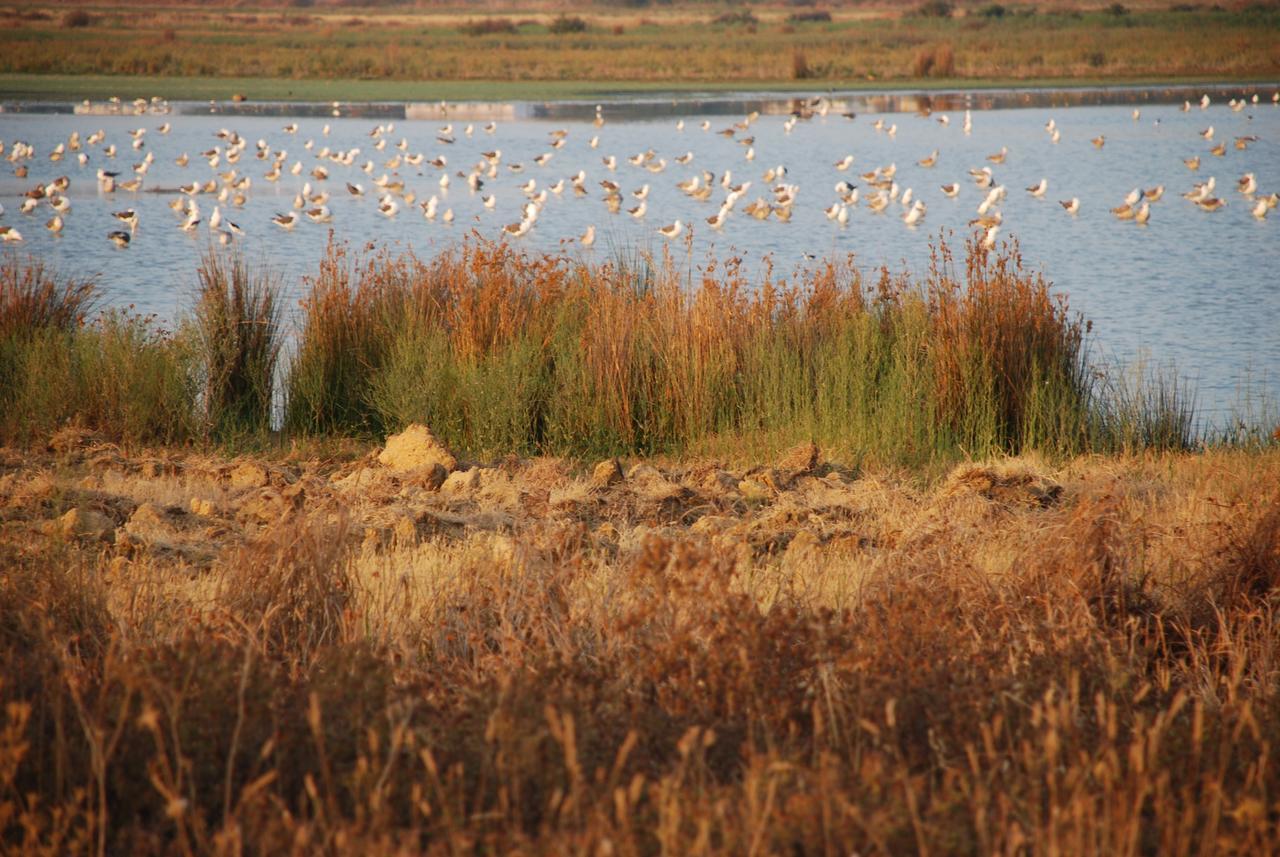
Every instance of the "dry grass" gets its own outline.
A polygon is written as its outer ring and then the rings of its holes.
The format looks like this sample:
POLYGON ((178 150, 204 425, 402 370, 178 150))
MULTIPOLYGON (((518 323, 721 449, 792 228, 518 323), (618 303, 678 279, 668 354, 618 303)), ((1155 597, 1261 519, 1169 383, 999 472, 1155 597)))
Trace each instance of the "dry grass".
POLYGON ((781 82, 795 77, 795 56, 804 55, 811 80, 847 82, 936 78, 989 80, 1158 77, 1267 78, 1280 70, 1271 34, 1277 25, 1275 6, 1254 5, 1230 10, 1209 6, 1183 11, 1146 7, 1121 16, 1072 4, 1039 10, 1023 6, 1003 16, 922 17, 893 9, 838 8, 832 22, 788 22, 789 7, 752 10, 759 23, 743 25, 735 11, 724 23, 715 23, 719 8, 691 6, 638 10, 596 8, 584 13, 585 31, 555 33, 556 10, 518 16, 482 16, 463 11, 364 10, 358 28, 348 25, 352 10, 316 8, 301 16, 282 10, 244 15, 221 9, 179 8, 141 11, 127 6, 95 9, 90 24, 67 30, 52 13, 49 20, 14 20, 14 26, 0 29, 0 72, 302 79, 367 79, 480 81, 781 82))
POLYGON ((930 484, 890 471, 847 472, 804 454, 748 471, 709 461, 639 463, 621 483, 595 486, 564 461, 509 459, 431 491, 368 460, 232 462, 171 451, 140 460, 84 435, 57 438, 57 455, 0 453, 0 841, 13 853, 567 853, 1070 853, 1143 854, 1274 853, 1278 780, 1270 754, 1279 722, 1276 587, 1280 580, 1280 459, 1275 452, 1076 459, 1055 467, 1033 457, 964 465, 930 484), (47 523, 73 507, 108 517, 106 537, 49 534, 47 523), (199 513, 155 504, 153 497, 212 499, 199 513))

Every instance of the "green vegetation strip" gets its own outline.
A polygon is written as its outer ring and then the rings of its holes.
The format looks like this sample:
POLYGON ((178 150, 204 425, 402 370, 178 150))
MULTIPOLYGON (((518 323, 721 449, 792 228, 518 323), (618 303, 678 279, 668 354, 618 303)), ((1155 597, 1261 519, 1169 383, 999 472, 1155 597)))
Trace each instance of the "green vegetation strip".
POLYGON ((518 101, 579 100, 633 94, 683 94, 707 92, 791 92, 985 89, 1106 86, 1110 85, 1143 86, 1177 85, 1231 81, 1243 85, 1269 82, 1262 78, 1243 80, 1234 77, 1206 75, 1123 79, 1108 78, 964 79, 920 79, 878 82, 858 81, 727 81, 712 83, 584 81, 474 81, 310 80, 252 78, 200 78, 127 75, 42 75, 17 73, 0 75, 0 100, 98 101, 115 96, 127 99, 158 97, 169 100, 228 101, 239 94, 249 101, 347 102, 518 101))

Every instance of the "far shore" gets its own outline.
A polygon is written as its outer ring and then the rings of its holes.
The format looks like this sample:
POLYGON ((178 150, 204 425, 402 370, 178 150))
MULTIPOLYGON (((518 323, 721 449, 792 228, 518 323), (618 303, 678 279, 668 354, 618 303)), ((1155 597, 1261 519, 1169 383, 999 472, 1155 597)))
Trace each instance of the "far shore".
POLYGON ((0 103, 24 101, 76 102, 88 99, 154 97, 174 101, 231 101, 239 95, 246 101, 347 102, 520 101, 585 100, 635 96, 710 94, 791 94, 979 91, 1049 89, 1205 87, 1238 87, 1245 91, 1258 91, 1267 98, 1280 84, 1276 79, 1222 76, 1115 78, 1011 78, 797 81, 788 80, 705 82, 533 81, 304 80, 265 78, 202 78, 128 75, 74 75, 0 74, 0 103))

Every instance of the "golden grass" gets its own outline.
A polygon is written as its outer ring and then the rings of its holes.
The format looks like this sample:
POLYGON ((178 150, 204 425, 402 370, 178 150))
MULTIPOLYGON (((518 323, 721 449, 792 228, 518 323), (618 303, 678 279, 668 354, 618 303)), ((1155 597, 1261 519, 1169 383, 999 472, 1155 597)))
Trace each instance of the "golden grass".
POLYGON ((1276 587, 1280 581, 1280 456, 1274 451, 1076 459, 1057 465, 1032 457, 965 464, 932 482, 889 470, 847 471, 804 455, 746 470, 711 461, 638 462, 622 482, 602 488, 569 461, 510 459, 435 492, 366 459, 231 461, 169 450, 134 459, 88 435, 54 437, 52 454, 0 450, 0 844, 13 853, 227 853, 277 851, 378 854, 499 852, 652 854, 835 853, 1274 853, 1277 770, 1269 756, 1278 718, 1276 587), (108 517, 107 536, 63 534, 51 522, 75 507, 108 517), (193 514, 183 494, 213 506, 193 514))
POLYGON ((0 72, 169 76, 483 81, 778 82, 795 78, 846 83, 934 78, 984 80, 1181 77, 1252 78, 1275 76, 1280 60, 1268 35, 1276 26, 1275 7, 1176 11, 1146 6, 1122 15, 1109 14, 1098 8, 1057 7, 1040 11, 1022 6, 999 18, 970 14, 954 18, 926 18, 894 11, 837 10, 834 22, 788 23, 789 9, 760 9, 757 24, 713 24, 719 10, 681 6, 673 10, 616 11, 596 8, 583 14, 588 29, 580 33, 549 33, 556 13, 512 14, 311 9, 245 11, 178 8, 158 12, 128 7, 94 8, 88 26, 65 29, 53 13, 46 21, 15 15, 0 33, 0 72), (513 20, 517 31, 483 33, 485 17, 513 20), (470 26, 483 35, 463 35, 470 26))

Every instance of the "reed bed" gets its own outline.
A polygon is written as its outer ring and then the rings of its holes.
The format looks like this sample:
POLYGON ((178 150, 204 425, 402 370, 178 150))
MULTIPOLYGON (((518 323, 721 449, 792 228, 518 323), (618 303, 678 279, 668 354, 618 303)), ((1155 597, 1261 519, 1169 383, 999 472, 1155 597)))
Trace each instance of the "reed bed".
POLYGON ((13 256, 5 261, 5 302, 0 308, 0 346, 1 438, 26 443, 70 422, 126 443, 264 443, 270 438, 380 437, 414 422, 425 423, 456 449, 476 458, 549 454, 582 459, 617 454, 772 453, 813 440, 848 460, 916 465, 1035 450, 1061 456, 1092 451, 1186 449, 1205 439, 1194 420, 1194 398, 1172 378, 1102 371, 1088 362, 1087 327, 1011 249, 995 254, 970 243, 959 260, 943 245, 923 278, 882 271, 869 283, 845 260, 787 274, 748 278, 736 259, 695 269, 670 257, 635 256, 591 263, 561 255, 531 255, 474 237, 456 249, 425 260, 383 252, 360 258, 334 244, 307 287, 288 357, 279 361, 285 334, 277 282, 234 257, 209 256, 201 263, 193 309, 173 334, 147 320, 116 312, 85 319, 92 285, 63 281, 13 256))
POLYGON ((1085 359, 1084 326, 1015 255, 996 256, 971 245, 959 265, 943 247, 923 282, 885 272, 869 285, 847 261, 751 283, 735 260, 694 274, 668 257, 589 264, 563 257, 525 255, 504 244, 476 240, 425 262, 409 256, 355 262, 333 247, 304 312, 298 353, 290 383, 290 413, 326 414, 295 422, 299 429, 388 432, 423 421, 456 447, 477 455, 552 454, 582 457, 622 453, 679 453, 727 442, 766 440, 774 451, 810 439, 852 456, 903 461, 1038 448, 1070 454, 1088 447, 1095 390, 1085 359))

